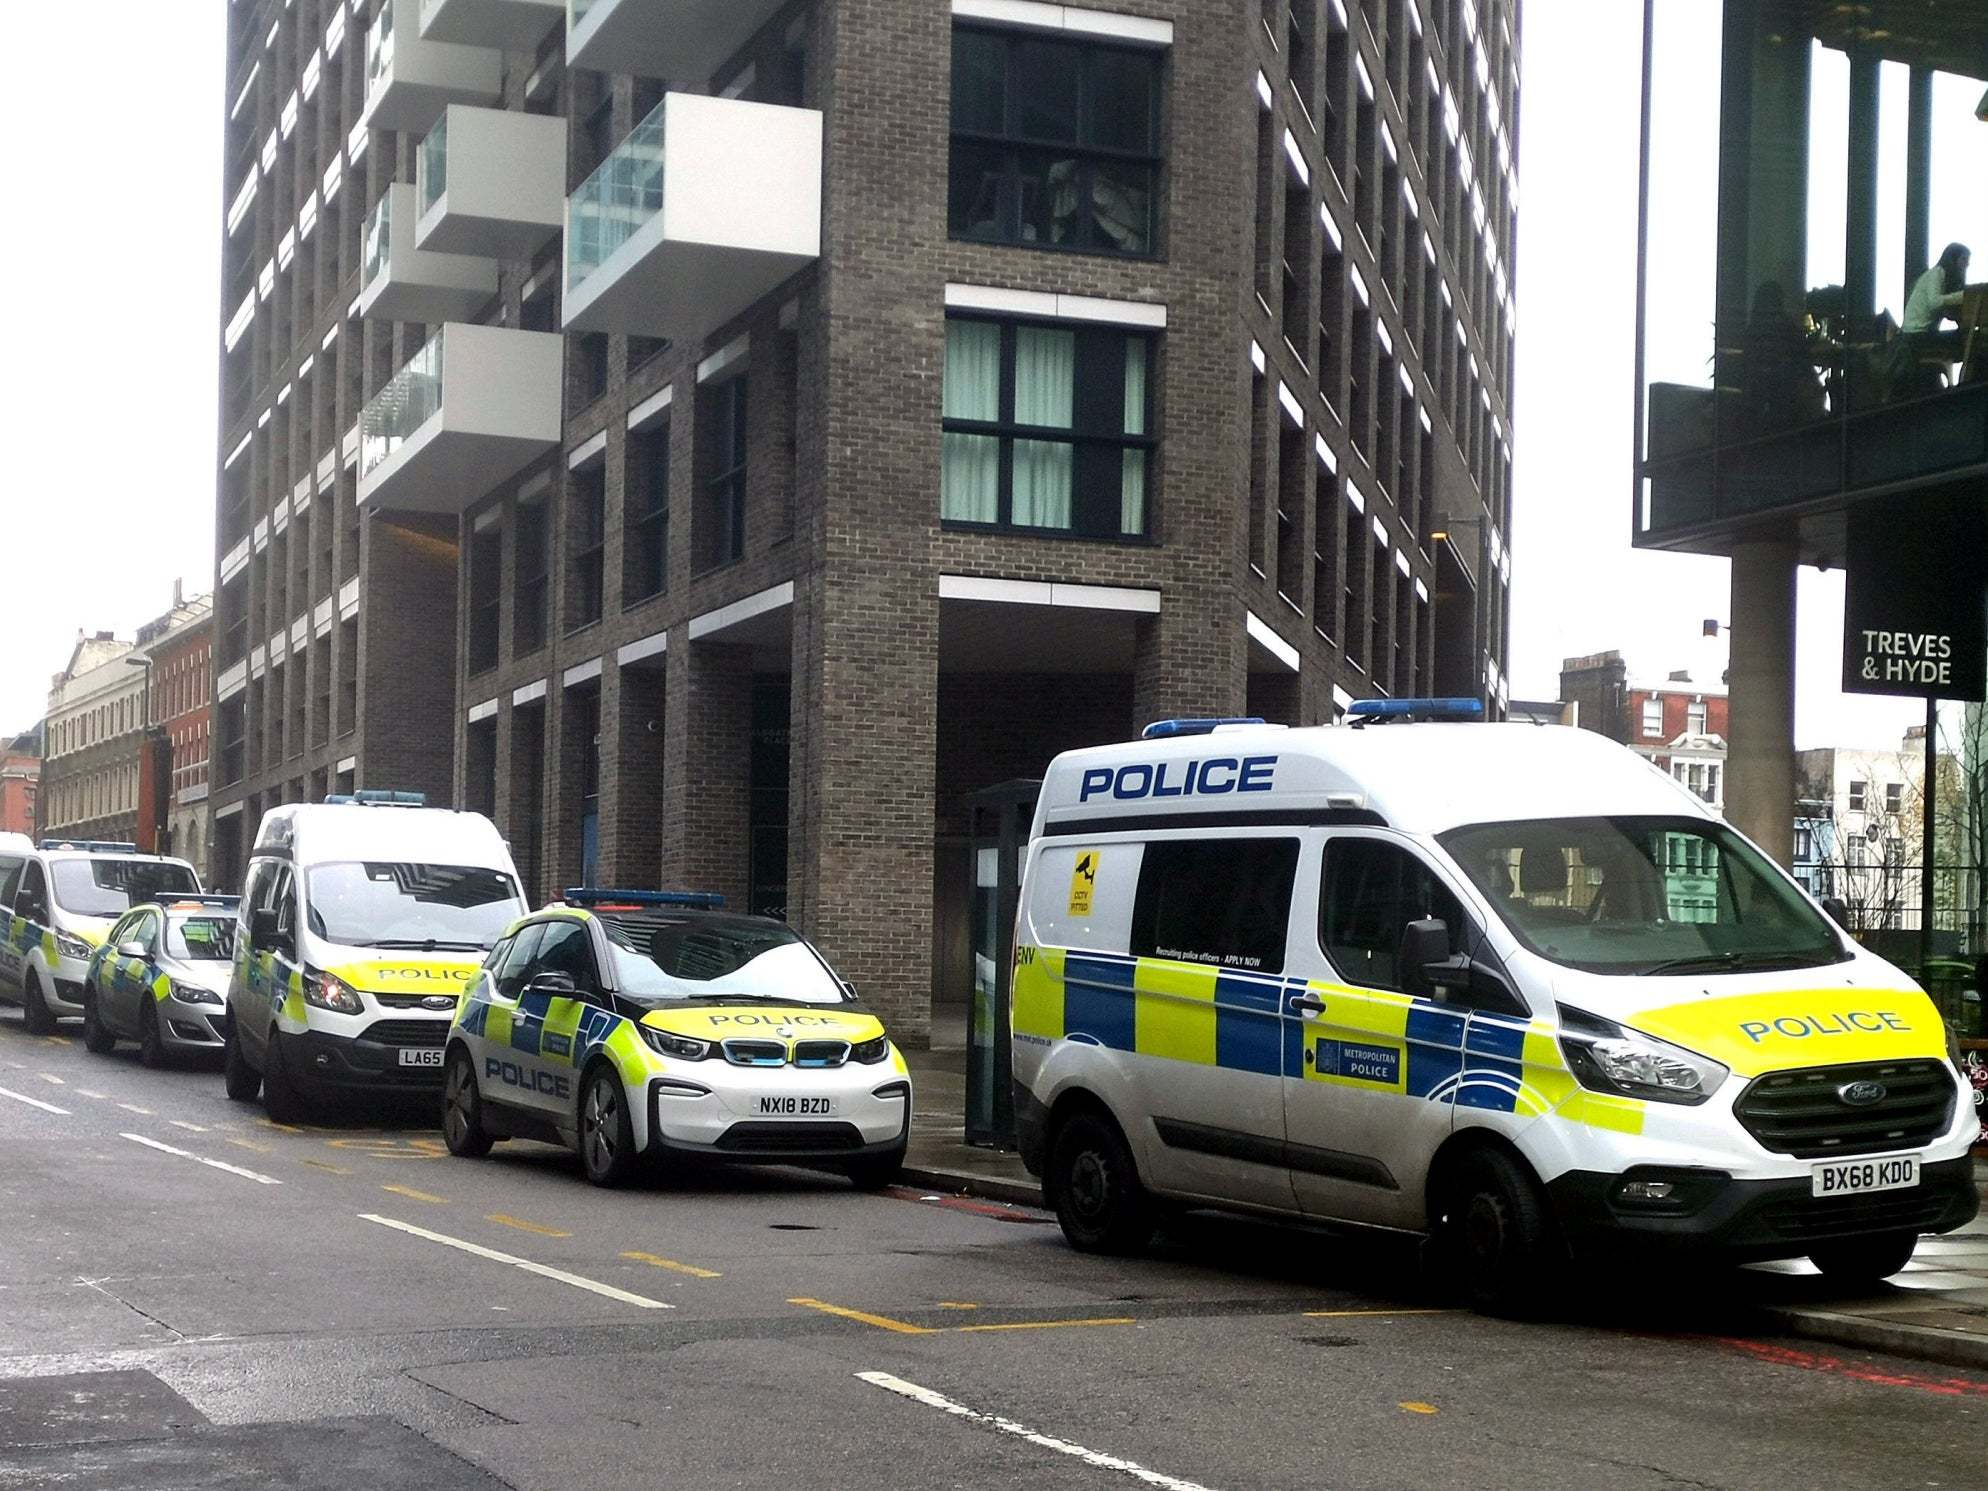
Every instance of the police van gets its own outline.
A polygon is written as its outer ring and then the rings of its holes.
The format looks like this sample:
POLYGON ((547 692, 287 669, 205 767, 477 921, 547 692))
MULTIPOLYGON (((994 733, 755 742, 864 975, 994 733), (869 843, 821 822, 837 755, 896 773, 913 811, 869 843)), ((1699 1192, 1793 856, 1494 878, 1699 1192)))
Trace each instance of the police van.
POLYGON ((0 995, 23 1005, 27 1027, 37 1033, 53 1032, 57 1019, 83 1015, 83 984, 92 951, 104 942, 114 922, 136 905, 163 897, 200 893, 201 885, 194 869, 183 860, 140 853, 135 843, 70 839, 48 839, 26 850, 0 848, 0 995))
POLYGON ((386 1095, 439 1089, 445 1038, 462 994, 489 949, 526 908, 509 850, 491 821, 479 813, 427 808, 420 794, 370 791, 270 809, 261 821, 241 897, 223 1028, 225 1077, 229 1098, 245 1102, 261 1091, 266 1112, 276 1121, 292 1121, 341 1095, 386 1095))
POLYGON ((1646 1248, 1736 1261, 1807 1256, 1826 1274, 1871 1281, 1903 1267, 1919 1234, 1962 1227, 1978 1208, 1968 1147, 1975 1131, 1945 1024, 1923 990, 1853 940, 1778 867, 1695 796, 1628 750, 1588 731, 1526 724, 1452 723, 1473 701, 1382 701, 1354 706, 1352 725, 1289 729, 1252 722, 1165 722, 1139 742, 1064 753, 1046 773, 1026 862, 1013 958, 1013 1065, 1022 1153, 1075 1247, 1115 1252, 1139 1249, 1171 1207, 1216 1206, 1418 1233, 1481 1309, 1515 1312, 1540 1303, 1562 1262, 1646 1248))
POLYGON ((807 940, 776 919, 727 913, 716 894, 570 888, 563 899, 512 927, 473 983, 450 1034, 444 1089, 444 1137, 454 1155, 481 1158, 499 1138, 539 1139, 576 1149, 588 1180, 610 1186, 630 1178, 640 1161, 666 1166, 711 1162, 803 1164, 840 1169, 861 1189, 885 1186, 903 1167, 913 1097, 908 1067, 882 1026, 807 940))

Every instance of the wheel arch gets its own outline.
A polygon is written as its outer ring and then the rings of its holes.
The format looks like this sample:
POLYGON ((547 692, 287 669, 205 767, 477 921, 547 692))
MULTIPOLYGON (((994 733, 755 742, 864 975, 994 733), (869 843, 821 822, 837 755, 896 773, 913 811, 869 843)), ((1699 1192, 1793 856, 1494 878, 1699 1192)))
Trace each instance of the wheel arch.
POLYGON ((1424 1183, 1425 1226, 1433 1233, 1441 1219, 1447 1195, 1472 1158, 1485 1152, 1495 1152, 1510 1160, 1544 1193, 1544 1186, 1536 1168, 1512 1140, 1496 1130, 1480 1125, 1454 1131, 1431 1157, 1424 1183))

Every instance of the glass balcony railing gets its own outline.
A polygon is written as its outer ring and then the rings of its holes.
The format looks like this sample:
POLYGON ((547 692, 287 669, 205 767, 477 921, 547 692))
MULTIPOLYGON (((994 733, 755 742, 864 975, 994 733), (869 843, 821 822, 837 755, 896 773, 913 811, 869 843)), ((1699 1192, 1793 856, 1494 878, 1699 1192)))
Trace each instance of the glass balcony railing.
POLYGON ((365 225, 362 285, 372 283, 387 269, 390 257, 391 211, 392 192, 384 193, 370 214, 365 225))
POLYGON ((437 334, 366 404, 361 421, 361 476, 369 475, 441 411, 443 388, 443 337, 437 334))
MULTIPOLYGON (((581 283, 662 209, 664 177, 664 100, 647 116, 570 197, 567 210, 568 290, 581 283)), ((576 21, 582 0, 575 0, 576 21)))
POLYGON ((388 0, 367 32, 365 48, 366 89, 369 95, 392 66, 394 54, 393 4, 388 0))
POLYGON ((598 0, 570 0, 569 27, 577 27, 584 22, 588 14, 598 2, 598 0))
POLYGON ((448 113, 446 109, 421 144, 417 164, 418 199, 421 213, 425 215, 446 193, 448 180, 448 113))

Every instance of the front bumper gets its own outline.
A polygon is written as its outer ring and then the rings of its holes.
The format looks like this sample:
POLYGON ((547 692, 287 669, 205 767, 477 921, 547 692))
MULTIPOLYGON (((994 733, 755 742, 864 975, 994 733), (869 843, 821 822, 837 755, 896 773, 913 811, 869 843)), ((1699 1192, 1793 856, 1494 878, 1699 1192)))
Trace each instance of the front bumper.
POLYGON ((671 1079, 651 1079, 647 1091, 648 1154, 726 1164, 833 1163, 900 1152, 908 1140, 912 1100, 909 1081, 879 1067, 875 1081, 856 1089, 834 1091, 839 1110, 830 1117, 754 1118, 740 1094, 708 1093, 699 1097, 671 1093, 671 1079))
POLYGON ((85 965, 76 960, 63 959, 60 968, 53 975, 53 996, 45 1000, 52 1014, 59 1017, 80 1018, 83 1013, 83 972, 85 965))
POLYGON ((167 1048, 180 1051, 218 1052, 224 1044, 221 1033, 225 1018, 225 1006, 221 1004, 194 1004, 170 997, 157 1003, 161 1040, 167 1048))
POLYGON ((1809 1176, 1741 1182, 1718 1171, 1664 1170, 1663 1175, 1680 1177, 1688 1208, 1666 1213, 1620 1202, 1614 1194, 1624 1175, 1572 1170, 1546 1187, 1563 1230, 1576 1255, 1595 1256, 1654 1251, 1739 1262, 1804 1257, 1814 1246, 1881 1233, 1949 1233, 1972 1220, 1980 1206, 1971 1157, 1923 1163, 1920 1184, 1910 1189, 1823 1199, 1812 1197, 1809 1176))
POLYGON ((383 1095, 439 1093, 444 1073, 440 1060, 449 1025, 437 1021, 435 1042, 421 1045, 394 1044, 360 1037, 337 1036, 314 1030, 282 1036, 285 1061, 293 1077, 307 1087, 383 1095), (433 1051, 433 1065, 410 1066, 401 1064, 400 1053, 408 1050, 433 1051))

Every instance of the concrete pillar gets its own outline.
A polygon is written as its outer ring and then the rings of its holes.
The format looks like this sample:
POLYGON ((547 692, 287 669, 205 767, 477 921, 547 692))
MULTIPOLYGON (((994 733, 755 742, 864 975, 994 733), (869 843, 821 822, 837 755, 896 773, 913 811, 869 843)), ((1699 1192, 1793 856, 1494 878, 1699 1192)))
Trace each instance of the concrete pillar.
POLYGON ((1901 294, 1908 298, 1912 285, 1930 266, 1931 183, 1933 144, 1933 74, 1929 68, 1915 67, 1910 71, 1908 98, 1905 254, 1905 281, 1901 294))
POLYGON ((1880 56, 1873 48, 1859 47, 1851 54, 1850 109, 1847 175, 1846 250, 1846 288, 1848 309, 1853 322, 1874 315, 1877 307, 1877 253, 1879 230, 1880 56))
POLYGON ((1785 866, 1792 863, 1795 792, 1794 727, 1797 551, 1793 541, 1767 541, 1737 546, 1731 562, 1730 738, 1725 811, 1730 821, 1785 866))

